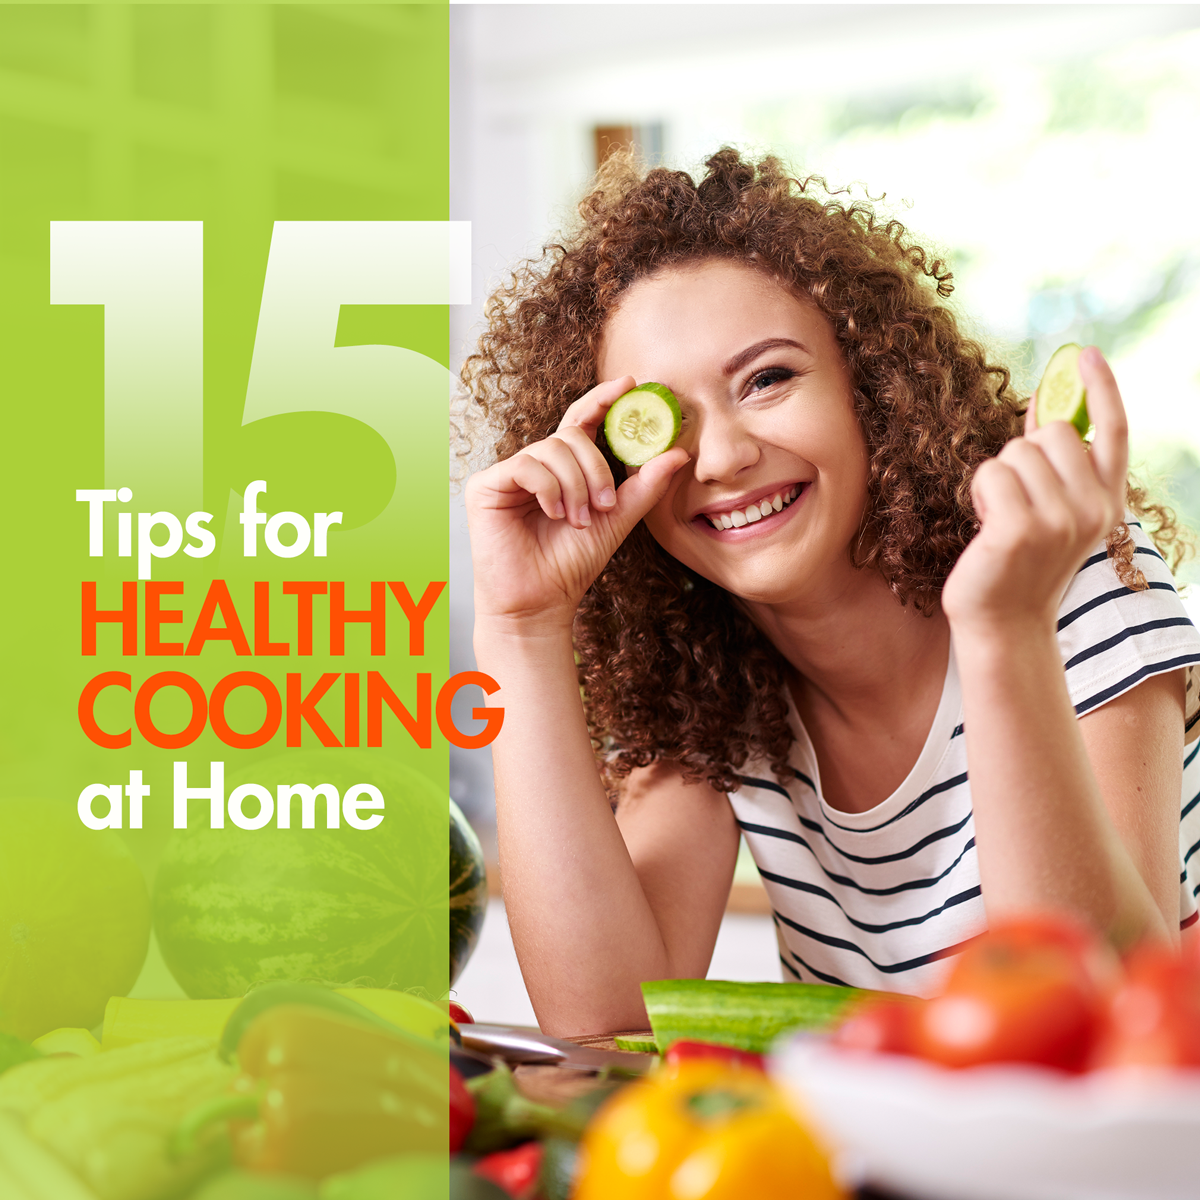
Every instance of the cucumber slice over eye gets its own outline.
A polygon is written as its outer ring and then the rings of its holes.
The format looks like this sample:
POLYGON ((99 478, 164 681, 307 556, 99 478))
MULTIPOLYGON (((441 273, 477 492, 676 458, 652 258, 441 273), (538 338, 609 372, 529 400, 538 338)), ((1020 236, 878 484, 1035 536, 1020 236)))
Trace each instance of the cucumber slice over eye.
POLYGON ((1064 420, 1073 425, 1081 437, 1085 437, 1090 427, 1086 401, 1086 390, 1078 369, 1078 360, 1082 349, 1078 344, 1068 343, 1058 348, 1050 358, 1037 390, 1036 413, 1037 424, 1040 428, 1051 421, 1064 420))
POLYGON ((651 382, 640 385, 618 398, 609 409, 604 422, 605 436, 614 455, 626 465, 639 466, 669 449, 678 437, 681 424, 681 416, 679 404, 670 389, 659 383, 651 382))

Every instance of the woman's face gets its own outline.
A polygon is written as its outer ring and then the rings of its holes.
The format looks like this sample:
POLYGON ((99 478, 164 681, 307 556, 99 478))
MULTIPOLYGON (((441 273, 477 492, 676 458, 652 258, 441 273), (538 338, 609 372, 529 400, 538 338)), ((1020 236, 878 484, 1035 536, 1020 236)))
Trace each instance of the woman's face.
POLYGON ((680 403, 683 420, 679 441, 692 460, 675 474, 666 495, 644 519, 654 538, 675 558, 746 601, 775 605, 850 586, 858 575, 850 556, 867 502, 868 453, 853 410, 849 373, 829 321, 816 309, 753 268, 712 258, 648 277, 631 286, 606 324, 597 364, 601 381, 631 374, 639 383, 657 381, 671 388, 680 403))

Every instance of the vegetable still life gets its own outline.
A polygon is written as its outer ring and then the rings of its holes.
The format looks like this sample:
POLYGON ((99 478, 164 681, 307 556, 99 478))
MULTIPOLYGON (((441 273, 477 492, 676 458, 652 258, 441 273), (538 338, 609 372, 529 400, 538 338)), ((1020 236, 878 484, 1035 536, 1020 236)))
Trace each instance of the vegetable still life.
POLYGON ((1100 1177, 1096 1145, 1106 1139, 1120 1150, 1120 1164, 1101 1154, 1114 1196, 1188 1196, 1191 1183, 1160 1152, 1166 1137, 1184 1137, 1200 1117, 1200 956, 1145 945, 1121 960, 1087 930, 1056 917, 1031 916, 1000 923, 965 949, 937 995, 924 999, 829 986, 674 980, 643 985, 652 1029, 629 1039, 639 1052, 589 1050, 593 1069, 555 1065, 556 1039, 503 1039, 485 1024, 471 1044, 510 1045, 513 1062, 475 1052, 469 1079, 457 1066, 459 1030, 475 1024, 460 1003, 455 1012, 399 992, 389 1020, 372 989, 334 989, 303 983, 265 985, 225 1008, 222 1025, 205 1036, 174 1031, 212 1021, 212 1002, 190 1000, 113 1004, 106 1048, 44 1051, 10 1035, 0 1079, 0 1193, 15 1200, 355 1200, 434 1193, 464 1200, 593 1200, 622 1194, 679 1200, 787 1196, 840 1200, 864 1185, 912 1198, 1086 1196, 1100 1177))

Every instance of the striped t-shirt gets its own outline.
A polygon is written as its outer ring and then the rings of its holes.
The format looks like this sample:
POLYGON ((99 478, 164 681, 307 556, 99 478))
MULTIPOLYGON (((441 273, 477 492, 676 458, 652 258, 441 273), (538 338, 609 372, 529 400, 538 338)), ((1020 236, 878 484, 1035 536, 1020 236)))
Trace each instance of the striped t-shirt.
MULTIPOLYGON (((789 697, 790 718, 795 739, 789 760, 793 777, 781 785, 767 764, 748 764, 730 801, 773 907, 784 979, 842 984, 927 995, 938 988, 947 956, 986 927, 976 853, 959 682, 952 648, 942 697, 924 748, 908 776, 890 797, 866 812, 848 813, 831 808, 822 800, 816 756, 789 697)), ((1134 593, 1121 584, 1103 549, 1090 557, 1074 578, 1059 609, 1058 635, 1070 696, 1080 716, 1156 674, 1200 661, 1200 637, 1175 591, 1170 571, 1138 525, 1130 524, 1149 589, 1134 593)), ((1186 745, 1181 811, 1181 926, 1197 920, 1196 894, 1200 891, 1200 740, 1186 745)))

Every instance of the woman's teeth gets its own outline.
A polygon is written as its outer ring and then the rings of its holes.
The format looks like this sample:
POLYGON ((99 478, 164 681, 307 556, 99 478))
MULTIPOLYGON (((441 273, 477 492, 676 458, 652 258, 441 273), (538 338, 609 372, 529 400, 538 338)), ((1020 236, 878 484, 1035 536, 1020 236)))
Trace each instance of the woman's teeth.
POLYGON ((798 485, 793 486, 744 509, 716 514, 704 514, 711 525, 718 530, 743 527, 754 523, 775 512, 779 512, 796 498, 800 489, 798 485))

